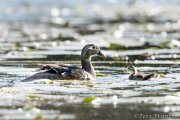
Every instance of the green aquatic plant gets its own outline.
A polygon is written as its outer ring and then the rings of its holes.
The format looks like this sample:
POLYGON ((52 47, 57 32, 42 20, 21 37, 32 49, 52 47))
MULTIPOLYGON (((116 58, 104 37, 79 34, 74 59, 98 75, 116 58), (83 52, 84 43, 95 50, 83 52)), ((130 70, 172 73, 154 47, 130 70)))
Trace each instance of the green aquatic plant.
POLYGON ((75 82, 80 84, 81 85, 85 85, 89 87, 93 87, 94 85, 91 81, 87 80, 82 80, 84 81, 80 80, 47 80, 49 79, 42 81, 46 84, 55 84, 66 85, 70 85, 74 83, 75 82))
POLYGON ((105 74, 101 73, 96 73, 96 77, 102 77, 107 76, 105 74))
POLYGON ((61 83, 61 85, 69 85, 73 83, 75 81, 71 80, 58 80, 57 82, 61 83))
POLYGON ((85 85, 89 87, 94 87, 94 84, 90 81, 85 81, 80 85, 85 85))
POLYGON ((121 11, 117 11, 119 12, 116 12, 116 17, 118 22, 123 22, 124 20, 124 19, 123 15, 121 11))
POLYGON ((168 44, 169 46, 169 41, 165 41, 167 40, 160 42, 160 47, 163 48, 169 48, 168 44))
POLYGON ((68 40, 73 41, 77 39, 72 36, 66 36, 62 34, 58 34, 60 35, 55 39, 62 41, 64 41, 68 40))
POLYGON ((15 45, 16 49, 17 48, 23 47, 22 46, 20 42, 16 42, 15 45))
POLYGON ((57 81, 53 80, 47 80, 49 79, 42 81, 46 84, 52 84, 59 83, 57 81))
POLYGON ((116 64, 120 63, 119 58, 120 57, 116 56, 114 58, 114 63, 116 64))
POLYGON ((26 104, 23 108, 23 110, 27 111, 32 109, 34 106, 31 104, 26 104))
POLYGON ((38 113, 35 118, 34 120, 45 120, 45 118, 43 114, 42 113, 38 113))
POLYGON ((93 102, 92 101, 96 99, 96 97, 88 96, 89 97, 85 97, 83 101, 83 103, 89 104, 93 102))
POLYGON ((54 120, 61 120, 60 115, 57 115, 54 120))
POLYGON ((27 98, 28 97, 31 99, 37 99, 41 98, 41 96, 34 94, 27 94, 27 98))
POLYGON ((43 82, 46 84, 55 84, 68 85, 72 84, 75 80, 51 80, 45 79, 43 82))
POLYGON ((155 76, 157 78, 165 78, 165 74, 159 73, 161 74, 156 73, 155 76))
POLYGON ((39 50, 35 47, 29 47, 28 51, 37 51, 39 50))
POLYGON ((176 62, 180 62, 180 59, 175 59, 177 60, 173 60, 176 62))
POLYGON ((112 84, 112 81, 108 81, 107 84, 112 84))
POLYGON ((127 48, 123 45, 115 43, 110 43, 109 49, 114 50, 126 50, 127 48))

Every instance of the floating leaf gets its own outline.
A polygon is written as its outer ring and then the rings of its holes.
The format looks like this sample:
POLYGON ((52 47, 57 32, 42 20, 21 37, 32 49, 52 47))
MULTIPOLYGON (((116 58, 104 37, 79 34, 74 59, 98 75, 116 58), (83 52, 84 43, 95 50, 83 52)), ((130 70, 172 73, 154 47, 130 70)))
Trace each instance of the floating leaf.
POLYGON ((163 74, 156 74, 155 76, 158 78, 165 78, 165 75, 163 74))
POLYGON ((102 73, 101 73, 96 73, 97 78, 98 77, 102 77, 106 75, 102 73))
POLYGON ((119 58, 120 57, 116 56, 114 58, 114 63, 117 63, 115 64, 120 63, 119 58))
POLYGON ((61 120, 60 115, 57 115, 54 120, 61 120))
POLYGON ((75 81, 73 80, 57 80, 56 82, 61 84, 64 85, 69 85, 73 83, 75 81))
POLYGON ((162 78, 165 78, 165 75, 164 74, 160 74, 161 79, 162 78))
POLYGON ((92 102, 92 101, 96 99, 96 97, 85 97, 83 103, 88 103, 88 104, 92 102))
POLYGON ((20 42, 16 42, 15 45, 16 49, 17 48, 23 47, 22 46, 20 42))
POLYGON ((107 84, 112 84, 112 81, 108 81, 107 84))
POLYGON ((111 43, 109 48, 112 50, 126 50, 127 48, 123 45, 122 45, 115 43, 111 43))
POLYGON ((31 104, 26 104, 23 108, 23 110, 27 111, 32 109, 34 106, 31 104))
POLYGON ((34 120, 45 120, 45 119, 43 115, 44 114, 38 113, 40 114, 37 114, 34 120))
POLYGON ((94 84, 90 81, 86 81, 83 83, 81 83, 89 87, 94 87, 94 84))
POLYGON ((46 84, 55 84, 56 82, 52 80, 44 80, 43 82, 46 84))
POLYGON ((32 99, 38 99, 42 97, 35 94, 28 94, 27 96, 32 99))
POLYGON ((163 41, 160 43, 160 47, 163 48, 167 48, 169 44, 169 42, 167 41, 163 41))
POLYGON ((29 51, 37 51, 39 50, 35 47, 29 47, 29 51))

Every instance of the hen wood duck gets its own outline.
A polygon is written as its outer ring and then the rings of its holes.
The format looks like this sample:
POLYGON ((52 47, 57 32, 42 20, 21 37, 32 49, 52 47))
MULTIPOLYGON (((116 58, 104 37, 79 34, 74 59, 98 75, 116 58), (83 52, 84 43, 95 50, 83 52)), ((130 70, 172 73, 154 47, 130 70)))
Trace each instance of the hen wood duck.
POLYGON ((139 73, 136 67, 131 65, 127 67, 128 71, 131 71, 132 72, 129 77, 129 80, 148 80, 154 77, 155 77, 155 73, 146 74, 142 73, 139 73))
POLYGON ((44 65, 38 70, 42 70, 42 72, 37 73, 21 81, 25 82, 34 80, 38 79, 42 79, 59 80, 93 80, 96 78, 96 74, 94 69, 91 63, 91 58, 94 56, 98 56, 105 57, 102 53, 99 47, 93 44, 89 44, 85 46, 84 46, 81 52, 81 62, 82 68, 81 68, 74 66, 63 64, 50 64, 44 65))

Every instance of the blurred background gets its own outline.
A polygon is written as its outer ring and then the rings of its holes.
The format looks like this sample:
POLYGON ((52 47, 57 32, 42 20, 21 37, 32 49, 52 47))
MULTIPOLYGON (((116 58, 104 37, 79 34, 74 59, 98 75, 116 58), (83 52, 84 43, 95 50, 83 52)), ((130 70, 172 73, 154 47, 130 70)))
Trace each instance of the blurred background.
POLYGON ((55 1, 47 0, 4 0, 0 2, 0 27, 1 33, 0 37, 1 47, 1 52, 5 51, 9 52, 12 50, 18 50, 27 51, 31 50, 61 49, 66 46, 68 50, 67 46, 71 45, 71 49, 80 49, 84 44, 91 43, 95 43, 107 49, 125 49, 129 47, 145 47, 143 48, 152 47, 179 47, 179 38, 178 34, 180 27, 179 14, 180 10, 178 9, 180 4, 178 0, 174 0, 170 1, 166 0, 150 0, 146 1, 142 0, 97 0, 99 1, 91 0, 81 0, 71 1, 59 0, 55 1))
POLYGON ((27 120, 32 119, 40 120, 49 119, 56 119, 69 120, 73 119, 82 120, 119 120, 121 119, 126 120, 143 119, 141 114, 148 115, 148 119, 159 119, 155 114, 161 115, 161 120, 165 114, 170 120, 173 116, 177 117, 180 116, 180 94, 179 90, 180 80, 180 11, 180 0, 1 0, 0 3, 0 96, 0 119, 10 120, 19 119, 27 120), (31 83, 22 83, 21 80, 35 73, 39 64, 69 63, 75 65, 80 66, 80 54, 82 47, 89 43, 93 43, 98 45, 107 57, 106 61, 100 58, 93 59, 93 64, 98 74, 97 79, 93 83, 77 81, 62 82, 38 81, 31 83), (151 81, 128 81, 129 74, 123 70, 130 64, 134 64, 143 72, 157 72, 159 76, 151 81))

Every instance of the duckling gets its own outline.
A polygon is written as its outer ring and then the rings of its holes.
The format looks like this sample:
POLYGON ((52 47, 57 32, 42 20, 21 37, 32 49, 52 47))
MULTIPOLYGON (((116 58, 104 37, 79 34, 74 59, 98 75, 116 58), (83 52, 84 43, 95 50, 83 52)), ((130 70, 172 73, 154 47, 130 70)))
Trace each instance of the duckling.
POLYGON ((98 46, 94 44, 89 44, 84 46, 81 52, 81 64, 82 68, 75 66, 64 64, 56 64, 58 65, 50 64, 44 65, 38 70, 42 70, 44 71, 35 74, 23 80, 22 81, 22 82, 33 81, 31 80, 42 79, 59 80, 93 80, 96 78, 96 74, 94 68, 91 63, 91 58, 95 56, 98 56, 105 57, 98 46))
POLYGON ((146 74, 140 73, 138 71, 136 67, 132 65, 131 65, 127 67, 128 70, 132 72, 130 76, 129 75, 129 80, 148 80, 154 77, 155 77, 155 73, 146 74))

